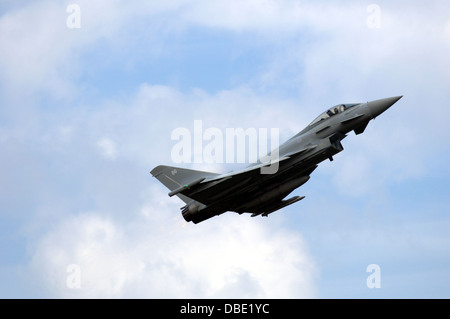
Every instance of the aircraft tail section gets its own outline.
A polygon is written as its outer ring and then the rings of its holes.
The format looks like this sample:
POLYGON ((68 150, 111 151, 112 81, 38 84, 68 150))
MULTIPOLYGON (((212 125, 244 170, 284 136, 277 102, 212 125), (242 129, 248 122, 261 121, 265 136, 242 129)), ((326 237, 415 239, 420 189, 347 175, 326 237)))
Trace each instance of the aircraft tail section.
POLYGON ((150 172, 152 176, 156 178, 172 192, 169 192, 169 196, 177 195, 178 197, 186 203, 192 202, 192 199, 184 195, 180 194, 180 192, 190 187, 196 186, 202 182, 205 178, 219 176, 219 174, 196 170, 187 169, 176 167, 160 165, 156 167, 150 172))

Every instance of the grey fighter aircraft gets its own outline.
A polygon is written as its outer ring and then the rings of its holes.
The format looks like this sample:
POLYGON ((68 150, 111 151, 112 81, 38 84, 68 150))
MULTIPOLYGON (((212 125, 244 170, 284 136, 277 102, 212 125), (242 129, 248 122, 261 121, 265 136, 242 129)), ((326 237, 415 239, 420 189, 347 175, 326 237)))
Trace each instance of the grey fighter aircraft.
POLYGON ((266 216, 282 208, 301 200, 305 197, 295 196, 285 199, 291 192, 308 181, 312 172, 317 168, 319 163, 327 159, 333 161, 333 156, 343 150, 341 142, 351 130, 357 135, 363 133, 370 120, 381 114, 399 100, 403 96, 397 96, 363 103, 340 104, 333 107, 321 114, 304 129, 281 145, 276 152, 272 151, 263 159, 239 171, 221 174, 161 165, 154 168, 150 173, 169 189, 169 197, 176 196, 186 203, 181 209, 182 215, 187 222, 198 223, 217 215, 230 211, 240 213, 250 213, 252 217, 259 215, 266 216), (278 153, 276 157, 272 155, 278 153))

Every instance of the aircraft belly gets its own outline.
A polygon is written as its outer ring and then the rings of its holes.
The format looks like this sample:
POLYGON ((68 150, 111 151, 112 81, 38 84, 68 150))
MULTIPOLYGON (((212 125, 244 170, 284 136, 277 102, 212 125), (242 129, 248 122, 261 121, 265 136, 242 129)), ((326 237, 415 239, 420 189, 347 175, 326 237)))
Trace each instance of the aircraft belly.
POLYGON ((241 195, 247 198, 252 195, 247 195, 247 193, 252 193, 264 188, 273 183, 281 178, 285 178, 282 174, 293 165, 287 161, 285 162, 280 162, 277 173, 275 174, 261 174, 259 168, 255 171, 250 171, 240 176, 227 177, 222 180, 206 183, 200 187, 192 190, 188 190, 182 194, 207 205, 216 204, 223 202, 228 203, 236 201, 241 195))

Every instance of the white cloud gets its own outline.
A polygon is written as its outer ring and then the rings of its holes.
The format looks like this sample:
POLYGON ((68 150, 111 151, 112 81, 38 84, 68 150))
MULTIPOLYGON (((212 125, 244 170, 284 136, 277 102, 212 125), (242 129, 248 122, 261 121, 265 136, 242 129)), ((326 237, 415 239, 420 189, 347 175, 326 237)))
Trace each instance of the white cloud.
MULTIPOLYGON (((167 165, 174 165, 170 157, 172 148, 178 142, 171 140, 171 132, 178 128, 186 128, 193 134, 194 120, 201 120, 203 132, 212 127, 220 129, 225 137, 226 128, 263 128, 268 130, 270 139, 270 129, 279 128, 281 143, 303 127, 298 122, 306 123, 308 119, 299 114, 299 118, 290 117, 289 113, 300 113, 295 111, 296 106, 293 100, 279 98, 268 95, 261 95, 248 88, 238 88, 220 91, 215 94, 210 94, 197 88, 184 94, 173 87, 158 85, 151 85, 144 83, 139 88, 134 95, 120 102, 114 102, 106 101, 96 108, 85 113, 77 112, 71 116, 68 123, 58 124, 71 127, 71 138, 75 140, 77 134, 87 142, 95 144, 101 155, 108 159, 116 159, 120 153, 120 157, 134 163, 138 163, 143 166, 155 165, 164 161, 167 165)), ((208 144, 204 141, 203 148, 208 144)))
POLYGON ((218 27, 225 28, 237 31, 243 31, 250 30, 272 32, 271 29, 275 29, 279 31, 288 31, 293 29, 297 29, 299 25, 304 25, 304 11, 299 1, 275 1, 271 0, 259 1, 251 0, 249 1, 197 1, 184 12, 183 16, 192 21, 199 24, 210 27, 218 27))
POLYGON ((94 212, 76 215, 57 225, 38 242, 31 268, 40 277, 39 284, 52 297, 76 298, 80 297, 121 298, 131 297, 144 298, 297 298, 316 296, 315 281, 317 277, 317 270, 301 235, 283 228, 276 222, 231 214, 220 216, 206 223, 196 225, 186 224, 180 215, 177 206, 159 189, 155 188, 145 191, 151 197, 146 199, 139 212, 131 212, 128 222, 124 223, 112 220, 94 212), (81 288, 70 288, 66 283, 71 273, 67 273, 67 267, 74 264, 79 266, 81 288))
POLYGON ((97 143, 97 146, 102 156, 106 159, 111 160, 115 160, 117 156, 117 148, 115 142, 108 138, 104 137, 100 139, 99 139, 97 143))
POLYGON ((179 204, 168 198, 161 185, 145 191, 140 203, 135 194, 144 188, 141 177, 155 164, 170 164, 170 130, 180 126, 191 128, 195 119, 203 119, 205 127, 279 127, 282 138, 298 131, 330 103, 349 102, 401 94, 406 95, 394 108, 371 124, 363 135, 344 139, 345 152, 337 157, 330 170, 330 178, 343 194, 376 194, 393 180, 400 181, 424 172, 429 157, 447 150, 449 132, 446 125, 448 114, 449 24, 444 3, 437 14, 432 7, 381 5, 382 27, 376 31, 366 27, 366 4, 326 5, 292 1, 234 1, 211 1, 143 2, 77 1, 81 8, 81 29, 68 29, 66 6, 43 0, 0 16, 0 82, 6 102, 0 111, 10 108, 23 120, 1 129, 0 142, 17 149, 17 161, 10 158, 3 170, 8 178, 0 181, 9 192, 5 202, 26 203, 27 223, 48 224, 43 215, 58 218, 51 230, 40 235, 31 267, 50 296, 75 297, 227 297, 315 297, 315 267, 300 234, 286 229, 283 225, 229 214, 196 226, 184 223, 179 214, 179 204), (247 32, 249 43, 258 32, 257 42, 269 43, 270 50, 262 46, 266 59, 250 83, 262 90, 242 86, 212 93, 199 89, 143 84, 133 96, 110 102, 118 96, 108 96, 99 102, 83 101, 85 106, 67 108, 73 97, 86 88, 76 81, 90 72, 89 50, 106 44, 100 51, 105 60, 126 48, 139 51, 144 44, 153 49, 144 53, 163 54, 167 32, 189 31, 191 26, 222 29, 241 35, 247 32), (82 279, 80 291, 66 287, 67 265, 80 265, 82 279), (44 103, 31 112, 27 104, 42 103, 42 92, 65 102, 60 113, 44 103), (266 92, 265 88, 286 86, 300 92, 297 98, 278 97, 266 92), (25 140, 23 144, 15 143, 19 134, 25 140), (98 153, 110 161, 97 161, 98 153), (61 211, 77 215, 61 215, 61 211))
MULTIPOLYGON (((150 6, 146 3, 140 2, 133 5, 126 3, 106 1, 75 1, 80 10, 81 28, 69 28, 65 22, 72 13, 66 10, 70 3, 47 1, 28 2, 22 7, 7 12, 0 17, 0 45, 2 49, 0 53, 0 82, 3 87, 3 94, 14 98, 40 93, 61 100, 68 101, 89 89, 75 84, 82 75, 88 74, 92 66, 86 65, 83 56, 96 49, 99 43, 108 47, 110 51, 121 50, 131 44, 123 45, 128 41, 133 41, 128 32, 135 26, 134 21, 140 21, 148 18, 159 12, 172 9, 172 5, 161 5, 154 2, 150 6)), ((160 47, 153 42, 153 32, 158 33, 160 25, 154 24, 151 33, 139 34, 143 37, 148 37, 146 43, 152 42, 149 46, 160 47)), ((108 61, 110 54, 105 54, 103 61, 108 61)))
POLYGON ((372 162, 368 160, 366 155, 355 150, 350 150, 351 154, 340 158, 339 162, 335 163, 333 168, 334 174, 332 178, 335 185, 337 186, 341 193, 352 196, 360 196, 366 193, 370 188, 375 188, 379 187, 379 181, 374 179, 370 172, 374 170, 371 166, 372 162))

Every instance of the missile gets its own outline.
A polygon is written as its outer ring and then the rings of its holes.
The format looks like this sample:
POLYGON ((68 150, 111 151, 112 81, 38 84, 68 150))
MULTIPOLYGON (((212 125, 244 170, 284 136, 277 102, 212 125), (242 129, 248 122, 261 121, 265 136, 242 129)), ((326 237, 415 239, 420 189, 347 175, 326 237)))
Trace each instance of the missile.
POLYGON ((199 184, 204 180, 205 180, 205 177, 203 177, 195 180, 172 191, 168 193, 169 197, 171 197, 183 191, 191 188, 199 184))
MULTIPOLYGON (((258 208, 262 206, 266 206, 273 199, 277 198, 282 198, 291 192, 296 188, 304 184, 309 180, 310 176, 302 176, 291 180, 283 184, 277 186, 271 189, 262 195, 248 202, 243 205, 244 209, 248 209, 250 211, 256 207, 258 208)), ((275 203, 279 205, 279 202, 275 203)))
POLYGON ((280 209, 290 205, 301 200, 305 198, 305 196, 295 196, 291 198, 286 200, 280 201, 282 202, 278 205, 270 209, 263 212, 261 216, 267 217, 270 214, 280 209))

